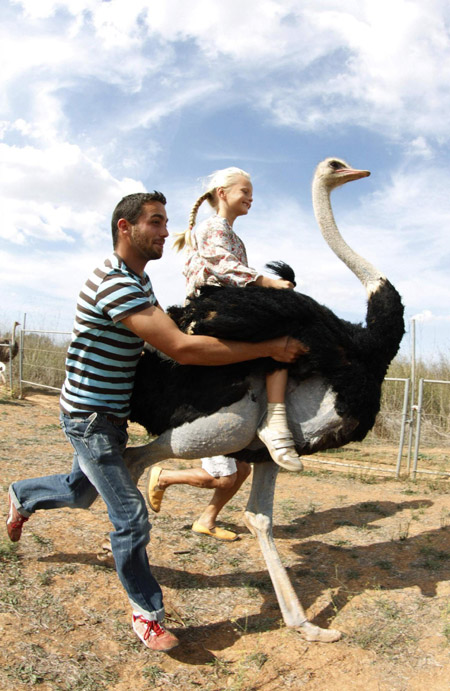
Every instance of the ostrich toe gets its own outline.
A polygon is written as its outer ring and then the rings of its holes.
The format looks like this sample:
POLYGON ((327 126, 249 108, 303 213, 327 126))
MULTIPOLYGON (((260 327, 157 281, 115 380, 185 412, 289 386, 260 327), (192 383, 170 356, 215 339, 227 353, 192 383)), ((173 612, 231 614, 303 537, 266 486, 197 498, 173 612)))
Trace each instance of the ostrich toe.
POLYGON ((334 642, 338 640, 342 637, 342 632, 335 629, 323 629, 306 621, 299 629, 299 632, 305 640, 312 642, 334 642))

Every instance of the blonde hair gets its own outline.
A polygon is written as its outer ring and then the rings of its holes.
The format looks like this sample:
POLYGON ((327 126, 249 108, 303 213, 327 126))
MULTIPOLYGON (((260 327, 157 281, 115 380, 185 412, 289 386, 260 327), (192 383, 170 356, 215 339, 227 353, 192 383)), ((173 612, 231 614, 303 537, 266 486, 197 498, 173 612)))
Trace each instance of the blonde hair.
POLYGON ((251 181, 250 175, 245 171, 236 167, 229 167, 214 172, 205 178, 204 182, 205 192, 197 199, 192 208, 189 216, 188 229, 180 233, 175 234, 175 239, 173 247, 176 251, 180 251, 186 246, 192 247, 192 243, 191 232, 196 222, 198 210, 204 201, 207 200, 211 207, 216 210, 218 209, 219 201, 217 193, 217 188, 229 188, 234 182, 237 177, 242 176, 251 181))

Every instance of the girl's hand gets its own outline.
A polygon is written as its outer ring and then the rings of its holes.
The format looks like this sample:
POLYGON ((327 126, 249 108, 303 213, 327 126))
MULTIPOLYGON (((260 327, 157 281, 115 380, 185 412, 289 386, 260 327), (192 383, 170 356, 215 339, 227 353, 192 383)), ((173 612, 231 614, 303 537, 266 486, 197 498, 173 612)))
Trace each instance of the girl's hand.
POLYGON ((271 287, 279 289, 293 289, 295 285, 291 282, 287 280, 281 279, 271 279, 273 284, 269 287, 271 287))
POLYGON ((254 282, 254 284, 262 287, 266 287, 280 289, 294 289, 294 284, 288 280, 280 279, 274 279, 264 275, 260 275, 254 282))

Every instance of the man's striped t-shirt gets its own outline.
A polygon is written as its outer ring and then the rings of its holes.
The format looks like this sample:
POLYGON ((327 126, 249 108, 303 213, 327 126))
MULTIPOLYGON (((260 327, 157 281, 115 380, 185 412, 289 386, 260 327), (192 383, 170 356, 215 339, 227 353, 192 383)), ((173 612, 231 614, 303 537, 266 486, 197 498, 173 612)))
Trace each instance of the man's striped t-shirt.
POLYGON ((120 323, 122 319, 157 303, 150 280, 145 273, 141 276, 132 271, 118 255, 114 254, 92 273, 82 289, 78 300, 73 333, 66 360, 66 377, 62 389, 60 403, 63 413, 71 415, 79 413, 101 412, 125 418, 130 413, 130 402, 136 367, 145 342, 120 323))

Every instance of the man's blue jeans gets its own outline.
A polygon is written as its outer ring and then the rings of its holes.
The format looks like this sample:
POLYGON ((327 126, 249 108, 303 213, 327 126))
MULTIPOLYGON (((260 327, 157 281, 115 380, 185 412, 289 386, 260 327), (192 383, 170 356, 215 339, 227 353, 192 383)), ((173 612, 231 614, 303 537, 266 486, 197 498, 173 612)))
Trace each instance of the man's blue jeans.
POLYGON ((99 493, 107 505, 109 517, 115 529, 110 535, 112 548, 118 574, 134 610, 152 620, 165 618, 161 588, 151 573, 146 551, 150 528, 145 500, 132 480, 123 460, 123 455, 128 438, 126 423, 118 426, 99 412, 86 417, 72 418, 61 414, 61 426, 74 451, 73 467, 70 473, 19 481, 12 484, 10 488, 11 499, 21 514, 28 517, 37 510, 65 507, 74 508, 89 508, 99 493))

